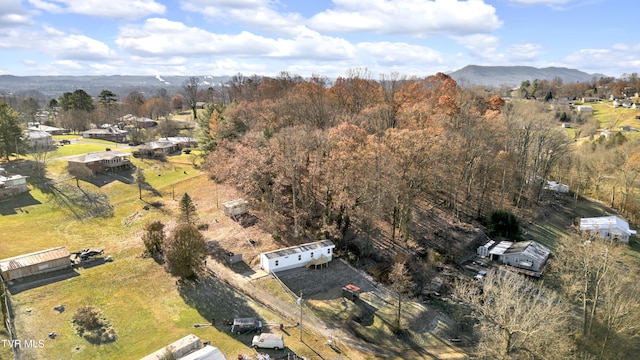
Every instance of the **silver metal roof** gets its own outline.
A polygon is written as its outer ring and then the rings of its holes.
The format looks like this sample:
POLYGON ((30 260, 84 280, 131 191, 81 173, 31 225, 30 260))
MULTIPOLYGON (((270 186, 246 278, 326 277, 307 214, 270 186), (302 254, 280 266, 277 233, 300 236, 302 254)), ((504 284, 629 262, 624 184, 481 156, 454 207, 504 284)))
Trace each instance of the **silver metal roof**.
POLYGON ((264 253, 261 255, 263 255, 270 259, 296 254, 313 250, 318 249, 329 247, 335 247, 335 245, 332 241, 328 240, 324 240, 316 242, 303 244, 296 246, 286 248, 264 253))

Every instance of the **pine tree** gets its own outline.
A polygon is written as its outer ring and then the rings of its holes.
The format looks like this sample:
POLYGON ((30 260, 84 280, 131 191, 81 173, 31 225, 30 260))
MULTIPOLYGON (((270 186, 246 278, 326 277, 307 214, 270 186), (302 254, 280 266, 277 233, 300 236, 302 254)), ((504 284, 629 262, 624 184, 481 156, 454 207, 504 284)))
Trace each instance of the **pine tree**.
POLYGON ((180 222, 185 223, 191 225, 195 224, 197 217, 196 212, 196 208, 190 196, 186 192, 182 198, 180 202, 180 216, 179 218, 180 222))
POLYGON ((26 145, 23 139, 23 130, 19 122, 19 115, 5 103, 0 103, 0 155, 8 161, 11 154, 24 154, 25 152, 26 145))

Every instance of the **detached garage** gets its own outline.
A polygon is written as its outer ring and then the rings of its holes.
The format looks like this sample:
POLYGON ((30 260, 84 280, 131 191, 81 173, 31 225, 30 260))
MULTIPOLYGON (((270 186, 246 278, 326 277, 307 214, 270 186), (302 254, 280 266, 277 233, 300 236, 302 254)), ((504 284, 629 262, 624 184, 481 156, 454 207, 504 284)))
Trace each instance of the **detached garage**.
POLYGON ((70 255, 68 251, 64 246, 50 249, 0 260, 0 271, 3 277, 7 282, 17 279, 29 276, 67 268, 70 268, 71 264, 70 255))
POLYGON ((333 251, 335 244, 329 240, 322 240, 324 241, 313 242, 260 254, 260 265, 262 269, 269 273, 306 266, 316 266, 326 264, 332 260, 333 251))

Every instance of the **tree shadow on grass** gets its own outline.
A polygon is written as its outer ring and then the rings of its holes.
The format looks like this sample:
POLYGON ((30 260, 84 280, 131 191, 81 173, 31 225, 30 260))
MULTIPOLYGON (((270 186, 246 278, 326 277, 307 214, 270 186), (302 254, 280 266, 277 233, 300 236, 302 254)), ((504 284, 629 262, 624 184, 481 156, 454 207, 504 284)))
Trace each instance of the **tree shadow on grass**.
POLYGON ((33 205, 38 205, 42 203, 34 198, 29 192, 25 192, 6 199, 0 201, 0 215, 6 216, 7 215, 14 215, 20 212, 24 213, 28 213, 28 211, 22 208, 33 205))
POLYGON ((229 319, 251 317, 258 318, 258 314, 249 306, 248 302, 251 301, 248 297, 236 291, 233 287, 221 280, 207 273, 196 280, 190 281, 181 281, 178 289, 181 296, 184 300, 186 304, 196 309, 201 316, 209 320, 216 319, 216 326, 222 326, 224 319, 229 319))
POLYGON ((76 219, 81 220, 89 218, 109 217, 113 216, 114 208, 105 194, 98 192, 94 192, 66 184, 49 184, 49 195, 50 199, 54 205, 62 209, 70 212, 76 219))

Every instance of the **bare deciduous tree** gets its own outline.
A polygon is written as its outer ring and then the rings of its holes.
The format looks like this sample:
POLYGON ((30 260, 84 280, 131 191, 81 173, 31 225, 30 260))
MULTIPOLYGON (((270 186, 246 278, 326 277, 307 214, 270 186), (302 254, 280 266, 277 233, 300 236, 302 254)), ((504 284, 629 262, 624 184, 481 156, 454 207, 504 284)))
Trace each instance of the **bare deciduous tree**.
POLYGON ((473 280, 458 283, 454 291, 455 296, 470 306, 479 322, 477 329, 479 340, 475 352, 480 358, 493 359, 534 359, 538 358, 553 359, 564 359, 568 357, 569 345, 567 338, 569 313, 564 305, 554 293, 520 275, 505 271, 500 272, 492 271, 481 282, 473 280))
POLYGON ((396 316, 394 324, 395 331, 401 331, 401 320, 403 299, 412 292, 415 285, 408 269, 405 261, 403 261, 394 263, 394 264, 390 273, 389 274, 389 280, 391 283, 391 288, 396 292, 397 298, 396 316))

